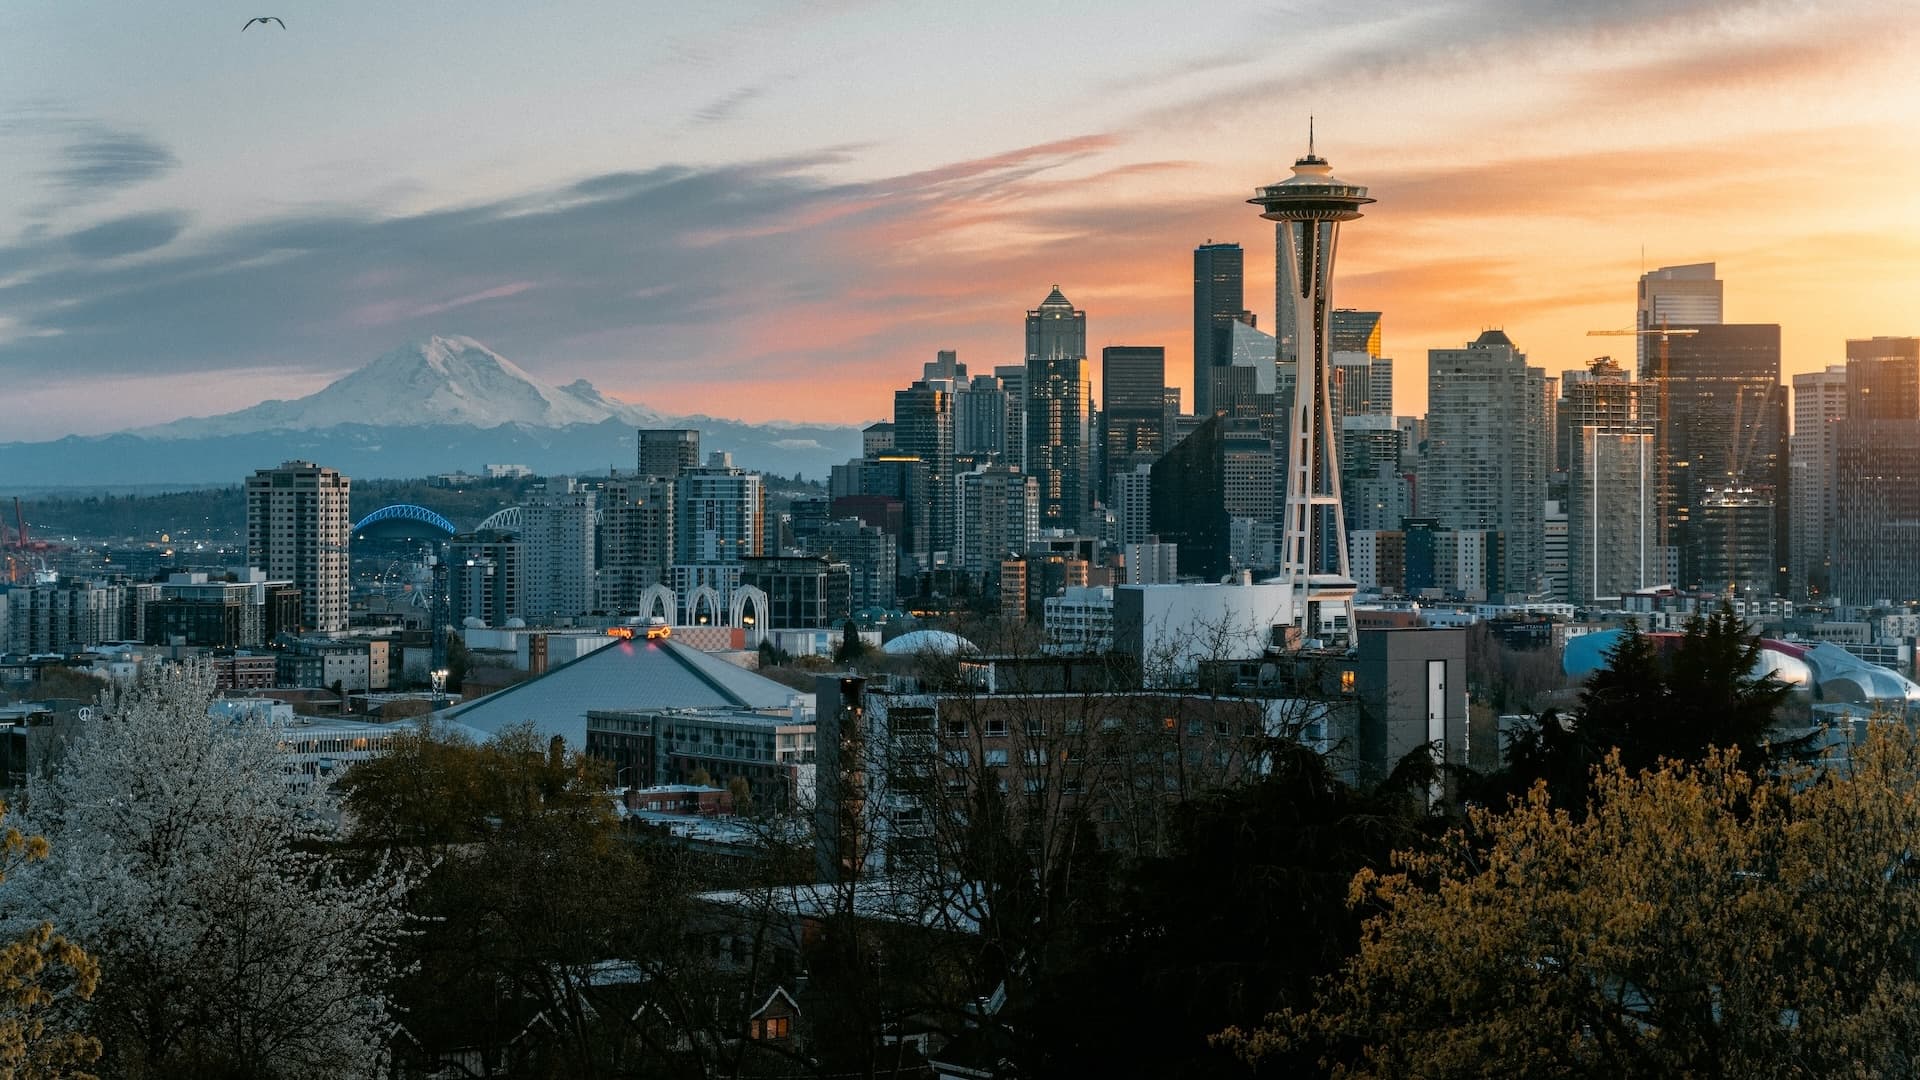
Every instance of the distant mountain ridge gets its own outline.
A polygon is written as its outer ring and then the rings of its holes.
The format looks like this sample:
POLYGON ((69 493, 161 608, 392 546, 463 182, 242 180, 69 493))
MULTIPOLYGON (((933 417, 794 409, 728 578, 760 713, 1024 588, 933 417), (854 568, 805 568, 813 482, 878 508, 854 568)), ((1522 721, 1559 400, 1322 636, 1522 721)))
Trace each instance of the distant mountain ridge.
POLYGON ((583 378, 560 387, 544 382, 471 337, 437 337, 389 352, 304 398, 266 401, 228 414, 189 418, 106 436, 74 436, 46 442, 0 444, 0 489, 113 484, 237 483, 254 469, 292 458, 312 459, 357 476, 400 478, 479 468, 485 463, 517 463, 549 475, 635 466, 635 427, 693 427, 702 431, 702 453, 725 449, 743 467, 824 478, 831 466, 860 455, 860 428, 834 425, 754 424, 699 416, 678 418, 608 397, 583 378))

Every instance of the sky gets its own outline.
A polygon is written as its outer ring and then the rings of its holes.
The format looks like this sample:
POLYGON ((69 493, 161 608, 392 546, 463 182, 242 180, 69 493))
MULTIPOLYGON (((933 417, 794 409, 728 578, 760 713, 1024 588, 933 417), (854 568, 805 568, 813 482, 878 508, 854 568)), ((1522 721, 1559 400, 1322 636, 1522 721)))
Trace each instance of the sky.
POLYGON ((891 394, 945 347, 980 372, 1021 358, 1024 314, 1056 284, 1088 314, 1089 345, 1164 344, 1170 384, 1191 383, 1191 248, 1212 239, 1246 246, 1248 306, 1271 328, 1273 232, 1244 201, 1304 151, 1309 115, 1335 172, 1379 200, 1341 233, 1335 304, 1382 311, 1400 413, 1424 411, 1426 354, 1499 326, 1550 375, 1633 346, 1584 331, 1629 326, 1641 268, 1714 260, 1725 283, 1727 321, 1782 323, 1786 374, 1841 361, 1846 337, 1920 333, 1920 4, 1705 0, 1106 3, 496 3, 491 0, 145 5, 7 0, 0 21, 0 441, 111 431, 306 394, 380 354, 436 333, 473 335, 548 382, 588 378, 604 392, 665 411, 765 420, 864 422, 889 414, 891 394), (240 25, 268 13, 287 27, 240 25))

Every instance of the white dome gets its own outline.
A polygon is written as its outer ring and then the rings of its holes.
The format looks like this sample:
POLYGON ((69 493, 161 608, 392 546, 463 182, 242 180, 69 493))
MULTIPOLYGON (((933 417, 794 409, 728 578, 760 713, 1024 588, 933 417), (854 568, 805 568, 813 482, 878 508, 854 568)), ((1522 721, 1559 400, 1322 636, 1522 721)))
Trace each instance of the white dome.
POLYGON ((889 655, 923 655, 927 654, 946 655, 978 652, 977 648, 970 642, 956 634, 940 630, 916 630, 902 635, 886 643, 882 649, 889 655))

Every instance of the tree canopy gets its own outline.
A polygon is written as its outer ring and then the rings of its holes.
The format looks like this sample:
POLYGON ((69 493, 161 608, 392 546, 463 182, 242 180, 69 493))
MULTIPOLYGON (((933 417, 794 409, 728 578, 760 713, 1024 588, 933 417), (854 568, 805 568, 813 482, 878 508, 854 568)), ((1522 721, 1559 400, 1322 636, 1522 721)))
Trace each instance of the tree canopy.
POLYGON ((52 776, 29 787, 32 820, 51 839, 52 855, 20 877, 10 899, 22 910, 42 913, 100 960, 101 986, 86 1014, 104 1041, 107 1066, 120 1076, 358 1077, 378 1073, 394 1023, 386 986, 393 973, 393 947, 405 931, 400 903, 408 878, 382 864, 352 872, 322 849, 337 817, 337 801, 325 787, 288 775, 278 731, 268 725, 208 715, 215 682, 206 664, 146 668, 136 682, 108 696, 52 776))
POLYGON ((1912 1075, 1920 1042, 1920 874, 1915 873, 1912 838, 1920 828, 1920 739, 1900 724, 1874 729, 1844 770, 1822 774, 1794 767, 1777 774, 1742 769, 1737 751, 1711 751, 1696 765, 1669 760, 1649 771, 1632 771, 1614 754, 1596 776, 1591 812, 1580 818, 1552 804, 1542 783, 1511 808, 1474 810, 1469 825, 1432 850, 1404 852, 1390 871, 1361 870, 1349 899, 1371 914, 1357 951, 1309 1009, 1278 1012, 1256 1029, 1229 1031, 1223 1039, 1254 1061, 1312 1045, 1332 1075, 1352 1078, 1414 1076, 1723 1077, 1912 1075))

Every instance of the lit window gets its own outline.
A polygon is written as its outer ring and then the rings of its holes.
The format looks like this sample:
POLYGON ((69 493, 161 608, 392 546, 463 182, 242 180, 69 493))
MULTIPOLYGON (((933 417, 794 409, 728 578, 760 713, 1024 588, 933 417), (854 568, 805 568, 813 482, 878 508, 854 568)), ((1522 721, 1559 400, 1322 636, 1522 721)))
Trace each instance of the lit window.
POLYGON ((1356 685, 1356 673, 1352 670, 1342 670, 1340 679, 1342 693, 1354 693, 1356 685))

